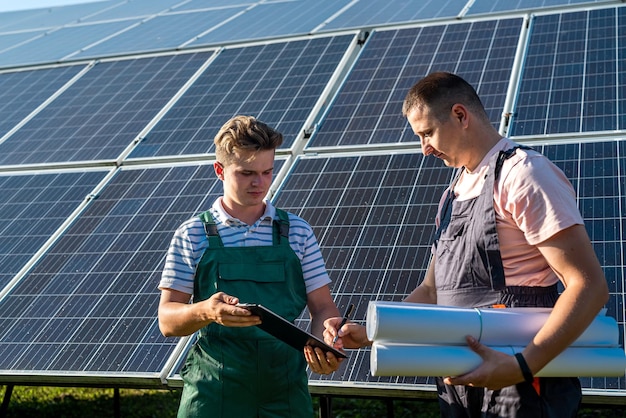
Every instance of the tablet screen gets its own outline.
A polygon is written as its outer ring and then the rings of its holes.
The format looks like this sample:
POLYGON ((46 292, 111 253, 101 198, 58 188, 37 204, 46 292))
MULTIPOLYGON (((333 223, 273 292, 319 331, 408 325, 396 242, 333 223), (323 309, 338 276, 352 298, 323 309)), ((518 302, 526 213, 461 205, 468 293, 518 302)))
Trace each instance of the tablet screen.
POLYGON ((337 358, 347 358, 345 354, 324 342, 324 341, 283 318, 267 308, 258 304, 251 304, 241 303, 236 306, 245 308, 261 318, 262 323, 258 325, 259 328, 279 339, 300 351, 307 345, 320 348, 325 352, 331 351, 337 358))

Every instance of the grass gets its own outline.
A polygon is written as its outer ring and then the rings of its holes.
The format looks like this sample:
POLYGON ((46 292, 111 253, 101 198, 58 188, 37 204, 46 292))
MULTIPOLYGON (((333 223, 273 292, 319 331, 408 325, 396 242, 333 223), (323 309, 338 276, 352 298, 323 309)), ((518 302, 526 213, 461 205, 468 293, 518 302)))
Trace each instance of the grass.
MULTIPOLYGON (((117 416, 113 389, 22 386, 15 386, 5 416, 5 418, 27 418, 31 417, 44 418, 104 418, 117 416)), ((119 417, 128 418, 175 418, 180 395, 180 390, 128 389, 120 389, 119 417)), ((390 404, 384 400, 364 398, 357 399, 337 397, 332 399, 333 418, 374 418, 387 417, 390 404)), ((437 402, 432 400, 411 400, 404 399, 392 401, 393 418, 434 418, 439 416, 437 402)), ((619 408, 613 406, 601 407, 584 407, 579 414, 579 418, 626 418, 626 406, 619 408)), ((315 409, 319 407, 319 398, 314 397, 315 409)), ((0 392, 0 396, 4 397, 6 387, 2 386, 0 392)))
MULTIPOLYGON (((114 397, 114 389, 96 388, 14 386, 7 412, 6 418, 24 418, 28 417, 47 418, 98 418, 115 417, 116 407, 114 397)), ((151 418, 158 418, 175 417, 180 395, 180 391, 132 389, 120 389, 119 416, 124 417, 151 418)), ((3 387, 1 393, 3 398, 7 388, 3 387)))

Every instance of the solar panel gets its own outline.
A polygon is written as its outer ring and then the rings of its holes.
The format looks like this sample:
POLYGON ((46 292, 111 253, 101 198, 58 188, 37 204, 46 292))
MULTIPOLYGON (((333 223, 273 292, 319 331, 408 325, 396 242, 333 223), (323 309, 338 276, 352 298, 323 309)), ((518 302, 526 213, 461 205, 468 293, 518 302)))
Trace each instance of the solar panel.
POLYGON ((219 24, 244 9, 245 6, 205 11, 206 12, 173 13, 159 15, 143 21, 130 29, 108 39, 101 43, 97 44, 69 57, 73 59, 89 57, 95 57, 129 53, 135 53, 159 50, 174 49, 186 43, 207 30, 219 24))
POLYGON ((0 305, 0 318, 7 326, 0 337, 0 380, 21 371, 58 373, 79 372, 83 375, 130 372, 154 377, 161 370, 178 340, 162 338, 157 326, 158 282, 165 254, 174 230, 189 216, 210 205, 215 196, 221 192, 221 182, 216 179, 211 165, 127 170, 120 171, 36 266, 6 297, 0 305))
POLYGON ((258 2, 258 0, 212 0, 209 5, 205 0, 191 0, 179 4, 175 9, 175 11, 205 10, 211 8, 215 8, 237 6, 250 6, 258 2))
MULTIPOLYGON (((579 207, 595 251, 601 264, 608 283, 610 296, 607 305, 607 314, 617 320, 620 328, 620 345, 624 345, 624 330, 626 326, 624 315, 624 292, 626 280, 626 248, 624 244, 626 237, 624 227, 626 219, 623 208, 626 201, 626 181, 623 174, 625 166, 624 162, 626 141, 621 140, 558 145, 548 145, 535 148, 547 156, 565 172, 577 191, 579 207)), ((582 378, 583 387, 593 389, 626 390, 626 382, 624 376, 617 378, 582 378)))
POLYGON ((213 137, 225 121, 237 114, 253 115, 283 133, 285 139, 281 148, 289 148, 298 135, 350 44, 354 39, 354 35, 344 35, 229 49, 224 49, 130 155, 131 158, 138 157, 208 153, 214 150, 213 137))
POLYGON ((41 64, 49 62, 56 62, 73 53, 91 44, 114 34, 130 26, 133 21, 117 21, 98 24, 67 26, 47 32, 43 35, 33 39, 26 43, 0 53, 0 66, 7 66, 41 64))
POLYGON ((498 124, 502 113, 520 30, 521 19, 498 20, 431 26, 374 32, 368 40, 359 58, 310 142, 309 147, 339 146, 412 142, 416 140, 401 114, 402 102, 407 91, 418 79, 433 71, 445 70, 458 73, 475 86, 484 102, 489 115, 494 125, 498 124))
POLYGON ((83 172, 55 173, 28 173, 0 174, 0 243, 0 295, 5 287, 38 251, 44 244, 89 195, 94 188, 104 177, 106 173, 101 171, 87 171, 83 172))
POLYGON ((622 84, 626 70, 624 63, 624 46, 617 43, 624 38, 626 9, 622 7, 541 16, 537 16, 532 20, 531 33, 512 124, 510 136, 574 133, 609 131, 626 128, 622 111, 626 95, 622 84))
POLYGON ((610 3, 610 1, 604 0, 519 0, 515 1, 505 0, 474 0, 471 5, 467 14, 468 15, 509 11, 536 9, 540 9, 549 7, 553 7, 591 3, 610 3))
POLYGON ((20 44, 29 42, 31 40, 44 35, 44 31, 32 31, 30 32, 22 32, 14 33, 0 34, 0 53, 18 47, 20 44))
POLYGON ((74 161, 91 161, 101 159, 116 159, 133 141, 141 131, 212 53, 183 54, 99 63, 92 68, 69 88, 8 139, 0 145, 0 164, 26 164, 74 161))
POLYGON ((143 18, 172 10, 175 6, 186 3, 184 0, 153 0, 149 1, 136 1, 114 2, 110 2, 108 7, 90 15, 82 18, 80 22, 90 22, 112 20, 118 19, 143 18))
POLYGON ((112 2, 102 2, 89 2, 81 4, 67 5, 60 7, 51 7, 11 12, 6 14, 9 18, 7 24, 0 26, 0 30, 4 31, 15 30, 50 29, 78 22, 83 18, 111 6, 112 2))
POLYGON ((84 66, 66 66, 44 70, 37 70, 0 73, 0 139, 40 105, 48 99, 81 70, 84 66))
POLYGON ((20 10, 4 12, 0 13, 0 31, 5 32, 10 32, 16 29, 24 29, 20 26, 28 26, 22 24, 37 16, 46 15, 47 11, 40 9, 28 9, 26 10, 20 10))
POLYGON ((409 2, 401 0, 369 0, 352 2, 348 8, 325 24, 321 30, 334 30, 350 28, 369 27, 377 25, 406 22, 448 17, 452 18, 458 16, 466 5, 467 0, 446 0, 442 1, 432 0, 417 2, 409 2))
POLYGON ((216 30, 211 31, 198 38, 198 40, 190 43, 189 46, 210 45, 226 42, 255 40, 287 35, 308 34, 348 3, 349 0, 323 1, 292 1, 271 3, 259 2, 232 20, 226 22, 216 30))

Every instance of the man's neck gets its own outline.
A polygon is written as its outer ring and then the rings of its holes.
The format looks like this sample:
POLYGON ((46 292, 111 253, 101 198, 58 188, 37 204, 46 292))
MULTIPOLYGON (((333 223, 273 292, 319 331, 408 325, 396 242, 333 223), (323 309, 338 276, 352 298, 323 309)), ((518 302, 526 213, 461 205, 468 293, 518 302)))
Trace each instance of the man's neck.
POLYGON ((473 154, 474 158, 465 166, 466 171, 470 173, 474 171, 489 152, 503 137, 496 131, 494 129, 488 136, 478 137, 480 138, 474 145, 474 150, 473 154))
POLYGON ((223 199, 222 202, 222 206, 225 212, 232 217, 238 219, 248 225, 253 225, 257 220, 261 218, 265 211, 265 203, 253 206, 243 206, 228 202, 223 199))

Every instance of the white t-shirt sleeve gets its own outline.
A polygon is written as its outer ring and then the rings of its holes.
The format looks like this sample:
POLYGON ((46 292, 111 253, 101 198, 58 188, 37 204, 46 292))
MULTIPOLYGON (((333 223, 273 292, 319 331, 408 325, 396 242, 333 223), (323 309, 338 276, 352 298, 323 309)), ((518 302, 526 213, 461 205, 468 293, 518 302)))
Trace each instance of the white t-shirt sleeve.
MULTIPOLYGON (((526 158, 511 157, 511 164, 505 172, 506 164, 503 168, 500 186, 500 197, 495 199, 496 212, 505 217, 510 217, 523 233, 528 243, 532 245, 536 245, 548 239, 558 232, 576 224, 584 224, 577 205, 575 192, 570 182, 561 170, 549 160, 540 154, 529 152, 526 158)), ((525 155, 525 151, 517 150, 525 155)))
POLYGON ((324 260, 317 240, 311 227, 305 220, 291 213, 289 214, 290 228, 290 245, 301 261, 302 271, 307 293, 309 293, 325 285, 328 285, 331 281, 326 269, 324 260))
POLYGON ((168 251, 159 286, 160 290, 166 288, 189 294, 193 294, 194 284, 194 278, 197 266, 204 252, 208 245, 202 222, 199 218, 193 218, 182 224, 176 231, 171 241, 168 251))

